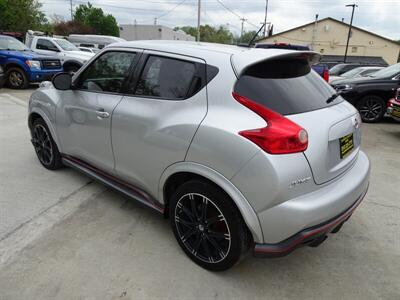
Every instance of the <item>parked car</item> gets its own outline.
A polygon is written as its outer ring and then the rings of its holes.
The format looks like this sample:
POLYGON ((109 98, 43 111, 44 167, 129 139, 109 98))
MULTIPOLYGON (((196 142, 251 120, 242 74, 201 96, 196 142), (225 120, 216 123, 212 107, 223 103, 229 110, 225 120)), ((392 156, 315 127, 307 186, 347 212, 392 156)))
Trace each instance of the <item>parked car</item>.
POLYGON ((31 51, 22 43, 13 37, 0 35, 0 64, 5 74, 5 80, 9 87, 18 89, 22 89, 28 87, 29 83, 40 82, 46 80, 51 80, 52 76, 63 71, 60 60, 53 56, 40 55, 31 51))
POLYGON ((79 47, 84 47, 98 50, 102 49, 106 46, 113 43, 126 41, 122 38, 113 36, 102 35, 80 34, 70 34, 66 39, 75 45, 79 47))
POLYGON ((87 61, 94 56, 94 53, 90 53, 81 51, 74 45, 68 41, 64 39, 44 36, 37 36, 32 33, 27 35, 26 45, 36 52, 40 54, 44 54, 57 56, 61 61, 63 67, 66 72, 75 72, 87 61))
POLYGON ((303 245, 316 246, 324 241, 328 233, 336 233, 349 218, 366 193, 369 180, 369 160, 360 148, 361 138, 359 113, 309 67, 320 58, 318 53, 307 51, 296 52, 278 49, 260 49, 171 41, 137 41, 120 43, 106 47, 101 54, 71 77, 68 73, 58 74, 53 80, 53 84, 39 89, 32 94, 29 106, 28 122, 35 151, 41 164, 47 169, 54 170, 64 165, 73 167, 114 188, 169 218, 177 241, 185 253, 196 263, 209 270, 219 271, 231 268, 250 247, 257 256, 272 257, 285 255, 303 245))
POLYGON ((373 66, 369 66, 367 67, 358 67, 346 72, 339 76, 330 76, 329 83, 333 83, 339 80, 355 78, 366 77, 384 68, 384 67, 373 66))
MULTIPOLYGON (((289 50, 306 51, 310 51, 310 48, 307 46, 290 44, 286 43, 275 43, 273 44, 257 44, 256 43, 255 48, 269 49, 284 49, 289 50)), ((318 73, 325 81, 329 82, 329 67, 327 64, 323 63, 317 63, 312 66, 312 69, 318 73)))
POLYGON ((387 65, 373 65, 369 64, 353 63, 339 63, 341 64, 337 64, 331 68, 329 69, 330 76, 340 76, 345 73, 356 68, 361 67, 374 66, 383 67, 387 67, 387 65))
POLYGON ((348 101, 354 105, 359 111, 364 122, 377 122, 381 121, 385 114, 389 99, 393 98, 395 93, 396 89, 400 87, 400 63, 399 63, 383 69, 373 74, 368 77, 351 79, 346 79, 335 82, 332 86, 348 101))
POLYGON ((400 89, 397 89, 397 91, 395 96, 393 99, 389 100, 389 103, 387 111, 388 115, 394 119, 398 121, 400 121, 400 89))

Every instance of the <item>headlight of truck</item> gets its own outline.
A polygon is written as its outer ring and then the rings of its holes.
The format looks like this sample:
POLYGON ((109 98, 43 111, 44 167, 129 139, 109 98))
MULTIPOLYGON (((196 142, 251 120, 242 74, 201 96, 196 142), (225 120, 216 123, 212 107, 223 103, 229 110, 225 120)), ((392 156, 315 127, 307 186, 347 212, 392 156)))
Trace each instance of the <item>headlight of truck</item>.
POLYGON ((41 69, 40 61, 31 60, 27 60, 26 63, 31 69, 41 69))

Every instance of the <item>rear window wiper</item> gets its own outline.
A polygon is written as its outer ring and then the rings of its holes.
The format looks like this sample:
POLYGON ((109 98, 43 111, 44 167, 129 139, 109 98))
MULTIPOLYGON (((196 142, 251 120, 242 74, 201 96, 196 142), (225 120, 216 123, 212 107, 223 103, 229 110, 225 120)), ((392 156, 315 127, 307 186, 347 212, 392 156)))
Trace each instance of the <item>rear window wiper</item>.
POLYGON ((340 93, 336 93, 332 95, 326 100, 327 105, 328 104, 332 102, 339 96, 340 96, 340 93))

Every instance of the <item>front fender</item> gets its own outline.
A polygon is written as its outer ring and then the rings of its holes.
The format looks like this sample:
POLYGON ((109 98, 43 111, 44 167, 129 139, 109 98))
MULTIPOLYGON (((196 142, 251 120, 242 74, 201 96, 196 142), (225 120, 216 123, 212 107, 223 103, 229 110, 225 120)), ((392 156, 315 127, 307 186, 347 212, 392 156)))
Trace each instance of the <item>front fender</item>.
POLYGON ((162 174, 159 182, 158 197, 161 203, 165 203, 164 194, 164 187, 168 179, 174 174, 182 172, 187 172, 199 175, 208 179, 216 184, 226 192, 232 199, 238 208, 245 222, 252 234, 255 242, 262 243, 263 241, 263 235, 259 220, 257 215, 247 200, 237 188, 225 177, 216 171, 206 166, 197 163, 189 162, 179 162, 168 167, 162 174))
POLYGON ((52 99, 56 99, 56 95, 48 95, 48 93, 52 93, 56 90, 50 89, 46 90, 46 92, 40 90, 40 89, 32 93, 29 101, 28 120, 29 127, 31 127, 31 119, 34 114, 38 114, 45 121, 58 148, 60 152, 62 152, 61 145, 59 141, 56 129, 55 119, 56 109, 56 102, 52 99))

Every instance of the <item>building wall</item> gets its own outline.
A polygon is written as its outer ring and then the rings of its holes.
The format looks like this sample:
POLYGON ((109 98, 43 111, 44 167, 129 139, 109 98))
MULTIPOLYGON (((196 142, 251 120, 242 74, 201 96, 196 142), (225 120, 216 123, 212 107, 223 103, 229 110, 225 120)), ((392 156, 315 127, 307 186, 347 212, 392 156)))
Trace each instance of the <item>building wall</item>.
POLYGON ((158 25, 120 25, 120 37, 128 41, 137 40, 173 40, 194 41, 195 39, 194 37, 181 32, 177 32, 170 28, 164 26, 158 25))
MULTIPOLYGON (((272 43, 281 42, 304 45, 308 46, 315 51, 328 55, 344 55, 346 45, 349 25, 329 19, 318 21, 313 44, 313 38, 314 24, 298 28, 281 34, 277 34, 268 38, 259 41, 259 43, 272 43)), ((353 28, 348 50, 348 56, 382 56, 390 65, 395 63, 399 60, 400 45, 379 37, 357 29, 353 28)))

